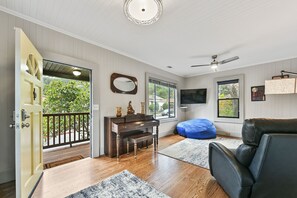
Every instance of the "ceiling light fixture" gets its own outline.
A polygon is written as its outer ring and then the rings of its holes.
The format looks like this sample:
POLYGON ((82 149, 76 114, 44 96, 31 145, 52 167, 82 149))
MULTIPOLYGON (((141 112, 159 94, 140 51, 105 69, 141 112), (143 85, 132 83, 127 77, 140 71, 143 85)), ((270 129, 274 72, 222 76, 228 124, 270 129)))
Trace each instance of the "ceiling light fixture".
POLYGON ((78 76, 82 75, 81 74, 81 71, 76 69, 74 70, 73 71, 73 75, 78 76))
POLYGON ((149 25, 155 23, 159 19, 162 14, 163 8, 161 0, 125 0, 124 7, 124 12, 128 19, 135 23, 139 25, 149 25))
POLYGON ((297 84, 296 79, 294 78, 285 77, 284 73, 285 74, 290 74, 297 75, 297 73, 295 72, 291 72, 282 70, 280 76, 276 76, 276 77, 280 77, 279 79, 267 80, 265 82, 265 93, 266 95, 273 94, 292 94, 297 93, 297 88, 296 90, 297 84))
POLYGON ((218 64, 219 63, 215 62, 211 64, 211 69, 216 72, 218 69, 218 64))
POLYGON ((288 79, 283 78, 283 79, 265 80, 265 93, 266 95, 275 94, 293 94, 295 93, 296 85, 296 79, 294 78, 286 78, 288 79))
POLYGON ((283 70, 281 70, 281 77, 284 78, 284 74, 288 74, 297 75, 297 73, 296 72, 292 72, 283 70))

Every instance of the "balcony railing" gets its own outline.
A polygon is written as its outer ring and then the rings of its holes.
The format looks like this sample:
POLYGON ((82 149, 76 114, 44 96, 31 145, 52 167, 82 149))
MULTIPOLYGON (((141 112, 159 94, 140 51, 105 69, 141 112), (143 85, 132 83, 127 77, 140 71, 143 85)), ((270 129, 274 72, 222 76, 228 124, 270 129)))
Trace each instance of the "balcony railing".
POLYGON ((43 148, 45 149, 64 145, 68 145, 72 146, 73 143, 88 141, 90 140, 90 123, 89 125, 90 117, 90 113, 70 113, 48 114, 43 114, 43 148))

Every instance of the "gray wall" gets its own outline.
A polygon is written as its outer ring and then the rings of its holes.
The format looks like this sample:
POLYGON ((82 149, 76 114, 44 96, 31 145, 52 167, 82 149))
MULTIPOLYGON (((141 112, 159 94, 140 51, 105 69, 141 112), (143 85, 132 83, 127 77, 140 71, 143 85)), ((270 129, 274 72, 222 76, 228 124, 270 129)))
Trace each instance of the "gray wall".
MULTIPOLYGON (((94 121, 94 137, 96 137, 97 144, 93 145, 95 150, 95 154, 99 155, 99 148, 102 155, 104 151, 103 130, 103 116, 115 116, 115 106, 121 106, 125 111, 130 99, 136 112, 140 112, 140 102, 145 101, 145 73, 157 74, 166 78, 171 79, 177 82, 179 87, 183 87, 183 78, 177 76, 156 68, 110 51, 93 45, 49 29, 2 12, 0 12, 0 90, 1 95, 0 100, 1 109, 0 110, 0 122, 1 126, 0 151, 1 156, 0 165, 0 183, 14 179, 14 130, 8 127, 12 120, 12 112, 14 108, 14 26, 22 28, 35 46, 43 55, 45 54, 52 59, 61 60, 70 60, 73 65, 77 59, 83 61, 77 61, 77 66, 82 66, 83 62, 93 63, 94 103, 100 104, 100 111, 94 121), (114 72, 135 76, 138 80, 139 89, 136 95, 115 94, 110 91, 110 75, 114 72), (53 54, 59 54, 56 58, 53 54)), ((185 119, 185 113, 178 109, 178 120, 161 124, 160 129, 161 136, 172 132, 177 122, 185 119)))
MULTIPOLYGON (((291 59, 287 60, 264 64, 249 67, 227 71, 214 73, 211 74, 187 78, 185 82, 185 88, 208 88, 207 104, 190 105, 186 112, 186 118, 188 119, 204 117, 214 121, 215 115, 215 107, 216 103, 215 98, 215 78, 244 74, 245 80, 244 89, 244 107, 245 111, 244 116, 246 118, 297 118, 297 94, 287 95, 266 95, 266 101, 256 102, 251 102, 251 86, 265 85, 265 80, 269 80, 272 76, 279 75, 281 70, 297 72, 297 59, 291 59)), ((218 122, 214 122, 219 132, 225 132, 229 135, 236 136, 241 136, 241 130, 242 124, 218 122)))

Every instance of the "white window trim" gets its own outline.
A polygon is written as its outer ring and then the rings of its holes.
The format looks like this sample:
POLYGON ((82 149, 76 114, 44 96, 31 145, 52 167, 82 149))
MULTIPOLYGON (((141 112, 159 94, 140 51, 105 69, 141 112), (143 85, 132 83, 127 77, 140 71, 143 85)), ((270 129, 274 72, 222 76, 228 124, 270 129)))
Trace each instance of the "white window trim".
POLYGON ((245 116, 244 109, 244 96, 245 92, 244 87, 244 75, 242 74, 238 75, 216 78, 214 79, 215 93, 215 111, 214 115, 215 115, 214 121, 216 122, 235 123, 243 123, 244 121, 244 114, 245 116), (218 117, 218 103, 217 105, 218 97, 218 86, 217 82, 222 81, 234 80, 235 79, 239 79, 239 118, 222 118, 218 117))
POLYGON ((146 113, 150 112, 149 111, 149 88, 148 90, 149 83, 149 79, 152 78, 157 80, 164 81, 176 84, 176 96, 175 113, 175 117, 173 118, 165 118, 157 119, 162 123, 178 121, 177 108, 179 103, 179 99, 178 90, 179 90, 178 86, 178 82, 175 80, 170 79, 163 76, 158 75, 150 73, 146 73, 145 76, 146 76, 145 93, 145 99, 146 113))

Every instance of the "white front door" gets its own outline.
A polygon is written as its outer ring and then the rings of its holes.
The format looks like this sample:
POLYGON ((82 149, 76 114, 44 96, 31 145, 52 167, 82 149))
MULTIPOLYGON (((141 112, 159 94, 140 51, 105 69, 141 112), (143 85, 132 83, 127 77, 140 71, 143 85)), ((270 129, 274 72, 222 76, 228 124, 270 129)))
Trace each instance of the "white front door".
POLYGON ((16 158, 16 197, 27 197, 31 194, 43 172, 42 139, 42 74, 43 62, 42 57, 21 29, 15 27, 15 129, 16 135, 15 133, 16 142, 15 140, 16 158))

